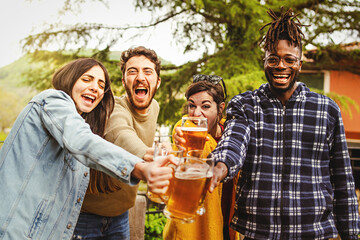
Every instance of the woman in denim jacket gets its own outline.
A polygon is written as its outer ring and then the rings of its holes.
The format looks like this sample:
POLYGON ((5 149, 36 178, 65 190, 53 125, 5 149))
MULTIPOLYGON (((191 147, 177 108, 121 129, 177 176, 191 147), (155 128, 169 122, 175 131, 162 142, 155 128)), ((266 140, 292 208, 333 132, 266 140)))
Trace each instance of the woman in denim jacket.
POLYGON ((90 58, 76 60, 66 65, 56 72, 53 78, 54 89, 46 90, 34 97, 20 114, 14 124, 12 129, 0 151, 0 190, 2 198, 0 202, 0 239, 70 239, 72 235, 89 181, 89 168, 97 169, 130 185, 136 184, 141 180, 146 180, 154 193, 164 193, 171 177, 171 169, 167 167, 161 167, 168 159, 163 162, 146 162, 107 141, 102 138, 106 121, 113 109, 114 101, 110 86, 110 79, 104 66, 99 62, 90 58))

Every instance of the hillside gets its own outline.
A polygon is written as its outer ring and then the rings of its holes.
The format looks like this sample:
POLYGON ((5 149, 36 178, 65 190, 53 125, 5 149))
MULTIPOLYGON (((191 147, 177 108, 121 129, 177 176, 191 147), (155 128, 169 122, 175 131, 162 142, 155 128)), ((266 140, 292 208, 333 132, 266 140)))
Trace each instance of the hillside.
POLYGON ((10 64, 0 68, 0 86, 3 91, 8 91, 20 93, 22 96, 24 93, 28 93, 31 92, 31 89, 23 84, 24 78, 21 74, 32 68, 37 68, 38 64, 30 62, 30 58, 26 56, 24 56, 10 64))
MULTIPOLYGON (((12 98, 17 101, 23 106, 38 92, 24 84, 25 80, 25 76, 22 74, 27 71, 41 67, 43 63, 34 62, 33 63, 29 55, 24 55, 24 56, 15 61, 10 64, 0 68, 0 88, 3 93, 7 93, 11 94, 12 98)), ((109 59, 112 60, 119 61, 121 55, 121 51, 112 51, 109 55, 109 59)), ((81 50, 80 55, 87 56, 92 56, 92 49, 81 50)), ((162 65, 167 65, 171 64, 170 62, 165 60, 160 57, 162 65)))

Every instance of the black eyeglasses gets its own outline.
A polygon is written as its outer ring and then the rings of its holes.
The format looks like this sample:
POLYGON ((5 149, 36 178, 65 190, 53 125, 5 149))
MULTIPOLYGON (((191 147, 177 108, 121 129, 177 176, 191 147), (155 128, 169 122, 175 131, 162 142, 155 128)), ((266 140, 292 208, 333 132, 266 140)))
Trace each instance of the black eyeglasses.
POLYGON ((197 75, 193 75, 193 83, 194 83, 202 81, 206 81, 211 83, 215 85, 220 83, 221 82, 222 82, 222 86, 224 91, 224 99, 228 98, 227 97, 227 93, 225 84, 223 78, 219 76, 215 75, 211 75, 195 74, 197 75))
POLYGON ((266 58, 264 58, 265 64, 270 67, 273 68, 277 67, 280 63, 281 60, 284 65, 284 66, 288 67, 292 67, 301 60, 300 59, 300 58, 293 56, 286 56, 282 58, 279 58, 281 57, 275 55, 271 55, 266 58))

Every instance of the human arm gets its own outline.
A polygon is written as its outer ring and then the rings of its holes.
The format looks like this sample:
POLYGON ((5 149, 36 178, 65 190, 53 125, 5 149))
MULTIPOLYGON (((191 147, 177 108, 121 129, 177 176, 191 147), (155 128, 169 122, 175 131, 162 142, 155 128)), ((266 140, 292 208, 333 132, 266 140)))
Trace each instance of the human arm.
POLYGON ((39 104, 41 110, 39 115, 43 125, 52 137, 56 140, 58 144, 77 160, 83 164, 91 168, 102 171, 128 184, 136 184, 137 180, 130 177, 135 165, 143 160, 133 155, 98 136, 93 134, 89 126, 77 112, 75 105, 71 98, 65 92, 53 90, 49 90, 43 93, 42 99, 39 104))
POLYGON ((227 175, 228 173, 228 168, 226 164, 222 162, 218 162, 215 166, 213 170, 213 175, 211 184, 209 190, 211 192, 215 191, 214 190, 227 175))
POLYGON ((346 142, 344 129, 340 112, 339 110, 338 113, 337 120, 331 132, 333 133, 332 141, 330 143, 331 154, 330 159, 330 170, 331 178, 334 194, 334 215, 337 228, 342 239, 358 239, 358 235, 360 234, 360 222, 357 199, 355 191, 355 186, 354 179, 352 175, 352 170, 346 142))
POLYGON ((209 190, 212 192, 217 185, 222 181, 226 181, 234 177, 242 166, 245 160, 247 152, 247 147, 250 140, 250 128, 245 111, 245 108, 242 103, 240 96, 235 96, 230 102, 227 109, 227 120, 225 123, 225 128, 221 139, 213 152, 215 161, 214 174, 209 190))

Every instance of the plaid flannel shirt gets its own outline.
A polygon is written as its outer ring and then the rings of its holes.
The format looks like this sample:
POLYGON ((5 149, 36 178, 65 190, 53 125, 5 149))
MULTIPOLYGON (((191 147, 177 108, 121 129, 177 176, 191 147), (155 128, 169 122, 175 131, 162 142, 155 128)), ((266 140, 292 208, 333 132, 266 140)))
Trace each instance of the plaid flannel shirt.
POLYGON ((231 225, 236 230, 248 237, 256 239, 316 239, 337 238, 338 232, 343 239, 358 239, 360 223, 354 182, 340 110, 334 101, 324 96, 310 91, 303 83, 299 83, 297 88, 285 106, 270 92, 268 84, 264 84, 258 89, 252 92, 248 92, 235 96, 230 102, 227 109, 227 119, 223 135, 217 147, 214 151, 216 162, 224 162, 228 167, 229 172, 225 181, 235 176, 238 171, 242 168, 242 173, 238 183, 235 210, 231 225))

